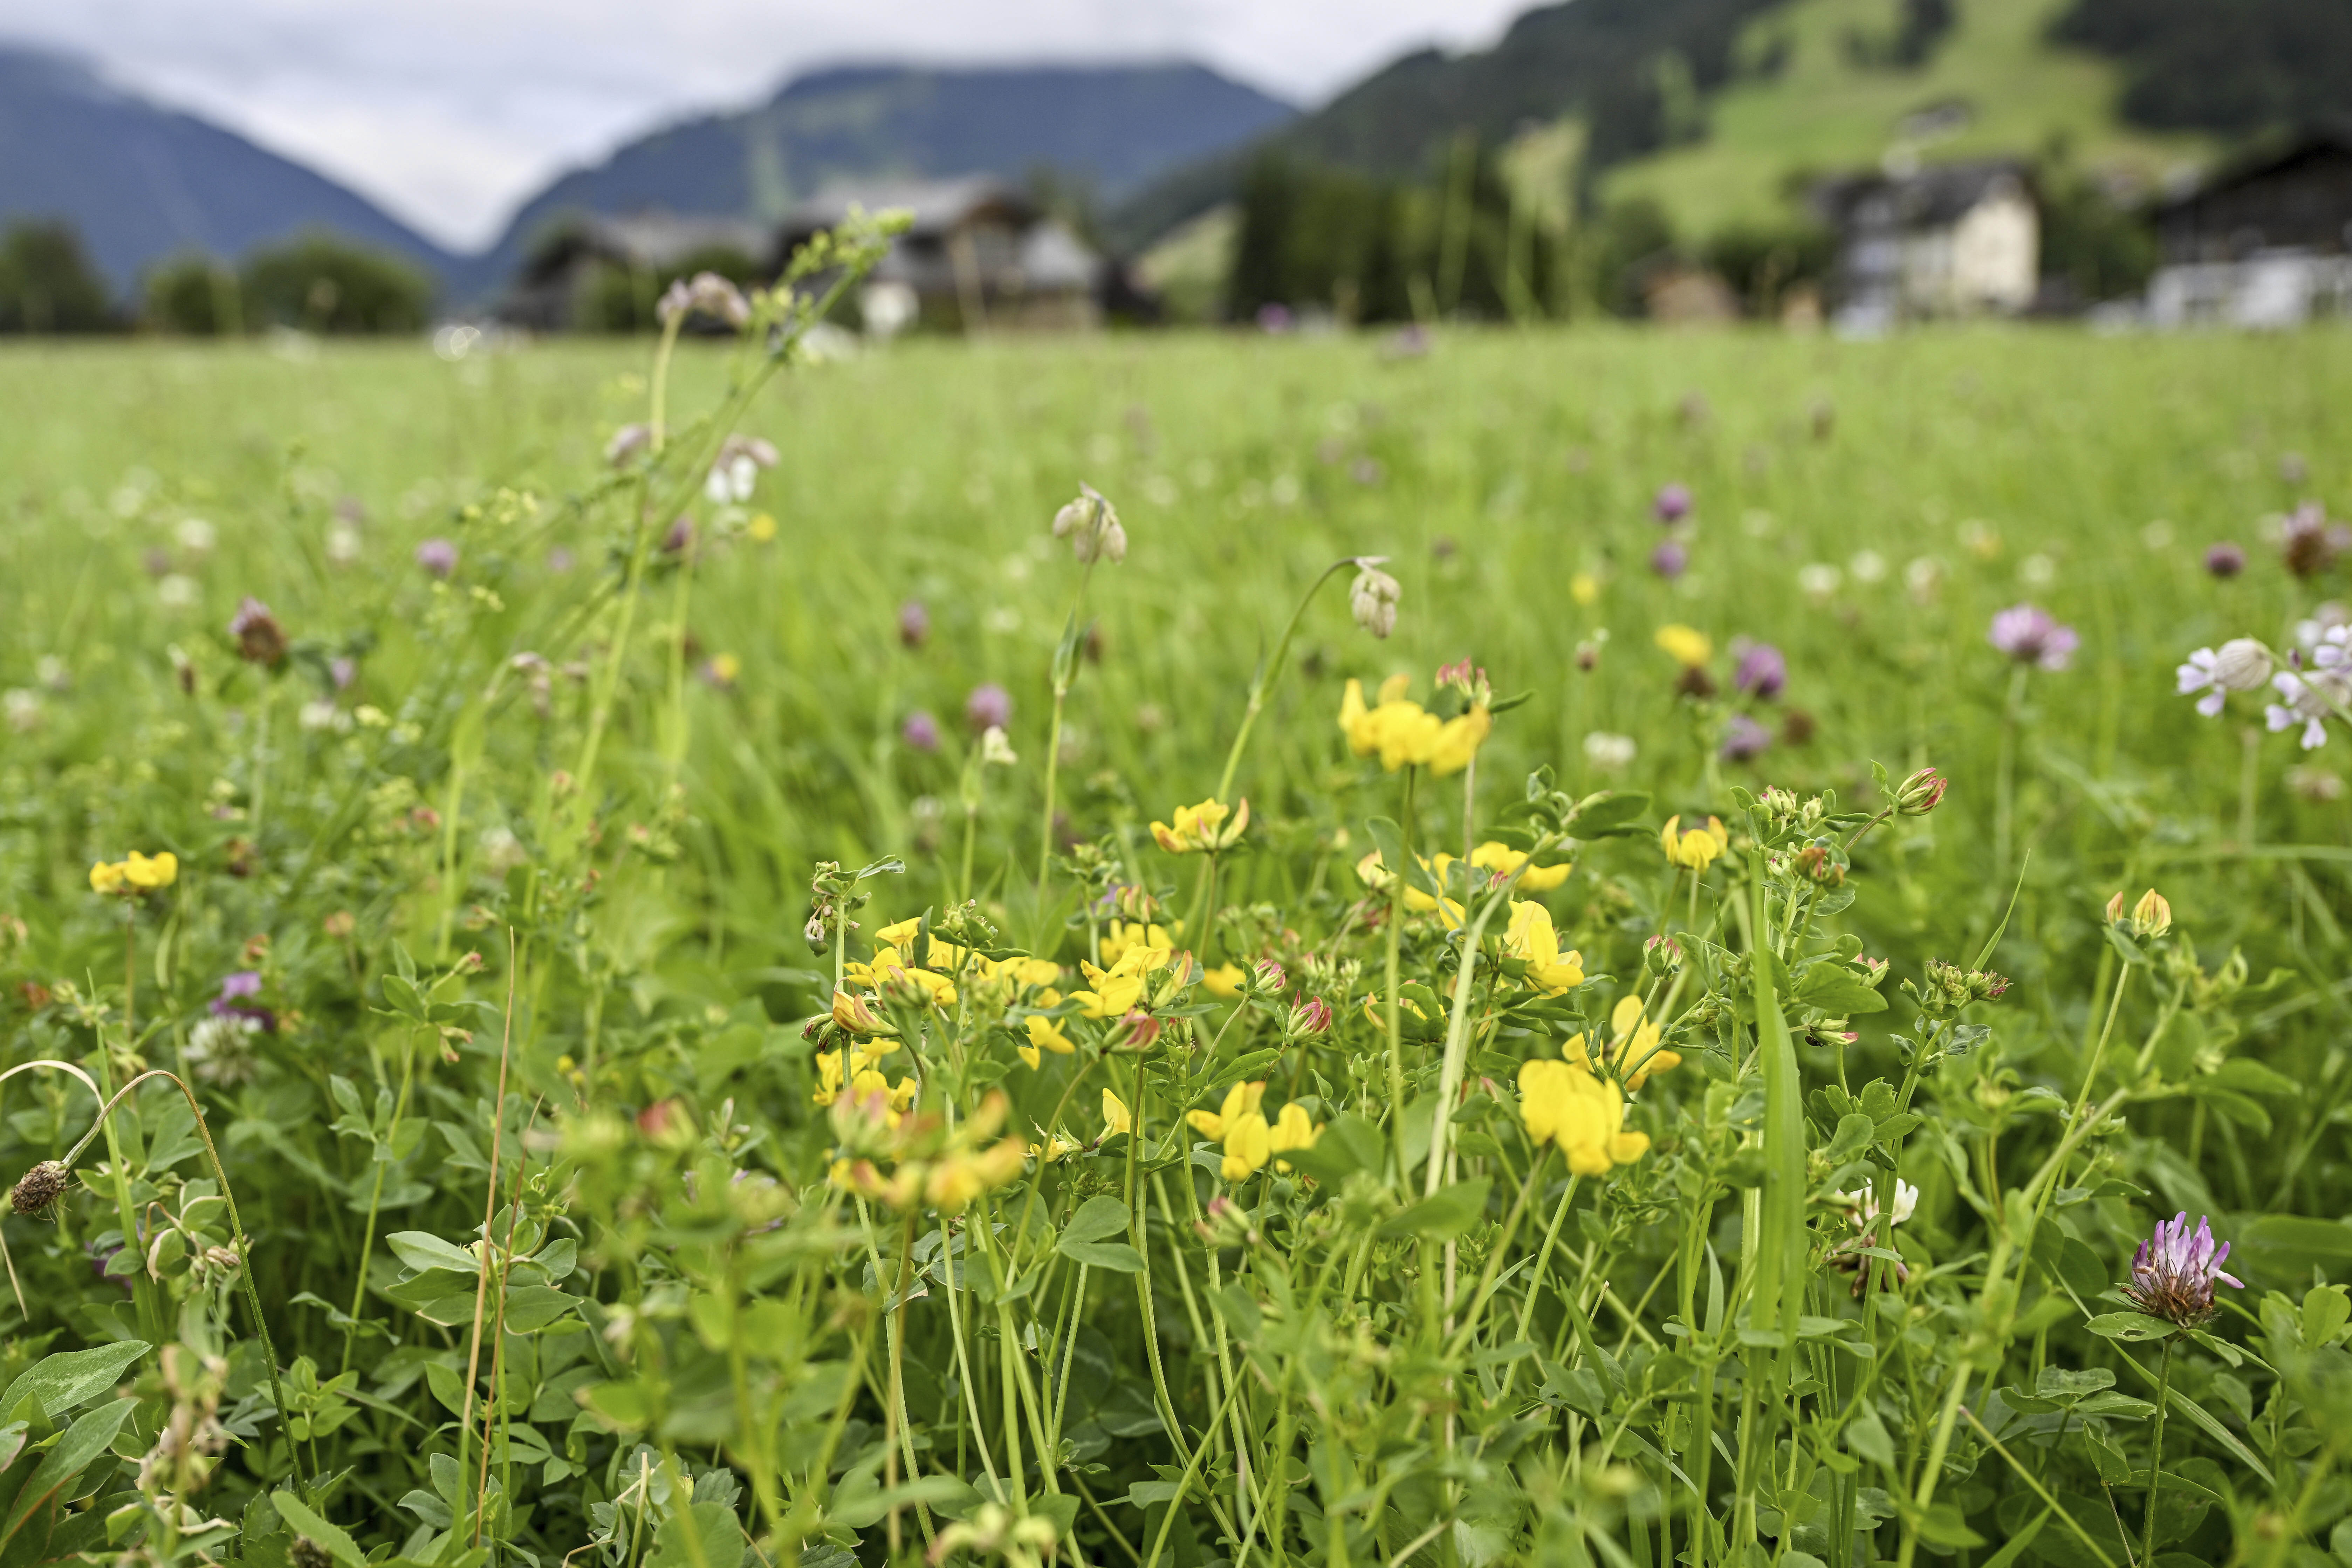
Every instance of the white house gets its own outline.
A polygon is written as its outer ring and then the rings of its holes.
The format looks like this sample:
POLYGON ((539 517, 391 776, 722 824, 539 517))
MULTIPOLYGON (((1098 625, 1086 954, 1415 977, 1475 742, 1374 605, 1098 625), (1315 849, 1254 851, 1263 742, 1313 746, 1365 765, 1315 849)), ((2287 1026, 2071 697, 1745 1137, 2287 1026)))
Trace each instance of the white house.
POLYGON ((2293 328, 2318 316, 2352 316, 2352 131, 2325 127, 2309 130, 2219 173, 2193 190, 2161 205, 2154 215, 2164 263, 2150 279, 2146 313, 2150 323, 2167 328, 2206 323, 2253 329, 2293 328))
POLYGON ((1858 176, 1825 183, 1814 192, 1814 206, 1840 237, 1832 288, 1836 321, 1845 330, 1883 330, 1902 321, 2021 312, 2032 303, 2039 283, 2039 210, 2025 167, 2013 160, 1993 160, 1929 165, 1906 172, 1858 176))

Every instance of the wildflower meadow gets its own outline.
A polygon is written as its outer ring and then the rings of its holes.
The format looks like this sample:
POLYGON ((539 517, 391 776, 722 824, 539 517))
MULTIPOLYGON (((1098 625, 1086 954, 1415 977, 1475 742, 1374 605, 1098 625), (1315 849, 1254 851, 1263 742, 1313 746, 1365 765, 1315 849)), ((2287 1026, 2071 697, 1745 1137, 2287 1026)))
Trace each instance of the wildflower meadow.
POLYGON ((843 234, 772 294, 681 285, 656 342, 13 349, 0 384, 0 1146, 11 1191, 0 1309, 0 1563, 845 1568, 879 1563, 1465 1565, 2294 1564, 2352 1562, 2352 1068, 2349 530, 2352 366, 2336 335, 2153 340, 1988 328, 1872 342, 1601 331, 931 341, 858 353, 818 323, 879 241, 843 234))

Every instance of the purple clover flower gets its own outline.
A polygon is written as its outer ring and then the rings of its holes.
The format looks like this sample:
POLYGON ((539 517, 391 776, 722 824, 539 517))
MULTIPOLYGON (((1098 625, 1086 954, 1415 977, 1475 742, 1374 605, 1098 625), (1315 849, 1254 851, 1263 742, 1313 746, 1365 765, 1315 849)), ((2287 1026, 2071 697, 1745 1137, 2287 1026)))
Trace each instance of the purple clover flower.
POLYGON ((1788 673, 1784 657, 1773 645, 1759 643, 1749 646, 1739 654, 1733 678, 1734 688, 1768 700, 1777 698, 1785 686, 1788 673))
POLYGON ((1670 581, 1679 578, 1687 568, 1689 559, 1686 548, 1676 541, 1669 540, 1657 545, 1650 556, 1650 567, 1658 575, 1670 581))
POLYGON ((1654 516, 1660 524, 1671 525, 1681 521, 1690 513, 1693 506, 1693 496, 1689 488, 1681 482, 1672 482, 1664 486, 1657 491, 1653 503, 1654 516))
POLYGON ((930 629, 930 619, 927 607, 920 600, 909 599, 899 606, 897 617, 898 631, 901 645, 908 648, 919 648, 927 642, 930 629))
POLYGON ((1734 714, 1729 721, 1719 752, 1722 761, 1745 763, 1762 753, 1771 743, 1770 732, 1754 719, 1745 714, 1734 714))
POLYGON ((2214 1310, 2214 1287, 2217 1281, 2242 1289, 2242 1283, 2221 1268, 2231 1248, 2227 1242, 2216 1244, 2207 1217, 2201 1216, 2193 1235, 2188 1228, 2185 1210, 2169 1222, 2158 1222, 2150 1239, 2137 1247, 2130 1279, 2122 1290, 2143 1313, 2182 1326, 2195 1326, 2210 1320, 2214 1310))
POLYGON ((416 565, 436 579, 446 579, 455 572, 458 560, 458 549, 454 542, 442 538, 433 538, 425 541, 416 547, 414 557, 416 565))
POLYGON ((2029 603, 2017 605, 1994 615, 1988 636, 1992 646, 2014 660, 2056 672, 2067 668, 2080 640, 2075 629, 2058 622, 2045 611, 2029 603))
POLYGON ((273 1010, 245 1001, 259 994, 262 984, 260 973, 256 971, 234 972, 223 978, 219 993, 207 1005, 213 1016, 252 1021, 266 1032, 275 1032, 276 1021, 273 1010))
POLYGON ((1012 701, 1009 694, 1003 686, 991 681, 973 688, 968 695, 964 708, 964 716, 968 728, 977 735, 991 728, 1008 727, 1012 713, 1012 701))
POLYGON ((927 753, 938 752, 940 742, 940 733, 936 721, 929 711, 919 710, 908 714, 901 727, 901 741, 910 749, 927 753))
POLYGON ((2203 569, 2214 578, 2226 580, 2239 575, 2244 569, 2247 558, 2244 550, 2234 542, 2217 542, 2208 548, 2203 558, 2203 569))

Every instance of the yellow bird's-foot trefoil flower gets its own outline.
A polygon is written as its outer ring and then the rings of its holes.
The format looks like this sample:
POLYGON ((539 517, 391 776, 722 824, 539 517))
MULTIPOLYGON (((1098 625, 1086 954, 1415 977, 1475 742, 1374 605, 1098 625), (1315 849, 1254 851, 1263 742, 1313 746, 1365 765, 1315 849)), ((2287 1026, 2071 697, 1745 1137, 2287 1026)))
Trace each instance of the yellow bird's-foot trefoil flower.
POLYGON ((1538 1058, 1524 1063, 1518 1075, 1523 1124, 1533 1142, 1554 1142, 1566 1155, 1570 1171, 1579 1175, 1604 1175, 1616 1165, 1631 1163, 1649 1149, 1647 1133, 1622 1131, 1624 1102, 1618 1086, 1567 1061, 1538 1058))
POLYGON ((1174 855, 1226 849, 1237 842, 1246 829, 1251 811, 1245 796, 1232 809, 1213 798, 1192 805, 1176 807, 1173 825, 1156 821, 1151 824, 1152 837, 1161 848, 1174 855))
POLYGON ((1680 816, 1667 818, 1660 836, 1662 848, 1670 863, 1682 868, 1701 872, 1728 847, 1727 832, 1718 818, 1709 816, 1705 826, 1680 827, 1680 816))
POLYGON ((1580 952, 1571 951, 1564 954, 1559 952, 1557 935, 1548 910, 1540 903, 1515 900, 1510 906, 1510 920, 1502 942, 1504 955, 1525 963, 1527 983, 1547 995, 1558 995, 1583 983, 1584 976, 1580 952))

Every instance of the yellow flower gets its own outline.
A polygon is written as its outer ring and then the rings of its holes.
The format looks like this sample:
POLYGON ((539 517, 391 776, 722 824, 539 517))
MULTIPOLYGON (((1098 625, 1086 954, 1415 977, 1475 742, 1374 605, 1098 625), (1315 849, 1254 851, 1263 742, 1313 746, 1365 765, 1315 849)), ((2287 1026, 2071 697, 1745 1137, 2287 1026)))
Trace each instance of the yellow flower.
POLYGON ((843 1083, 844 1072, 843 1051, 837 1050, 817 1053, 814 1059, 819 1074, 819 1085, 812 1096, 813 1103, 823 1108, 835 1104, 843 1083))
MULTIPOLYGON (((1683 1060, 1675 1051, 1659 1049, 1661 1026, 1644 1016, 1644 1005, 1640 996, 1629 994, 1616 1003, 1611 1014, 1611 1041, 1602 1053, 1604 1061, 1620 1075, 1631 1074, 1625 1079, 1626 1089, 1638 1093, 1652 1074, 1670 1070, 1683 1060)), ((1589 1068, 1592 1066, 1586 1037, 1581 1032, 1566 1042, 1562 1054, 1575 1066, 1589 1068)))
MULTIPOLYGON (((1379 851, 1375 850, 1363 857, 1355 867, 1356 874, 1368 889, 1377 891, 1388 890, 1391 878, 1379 851)), ((1438 909, 1438 900, 1434 896, 1408 883, 1404 895, 1404 906, 1409 912, 1427 912, 1438 909)), ((1465 913, 1460 901, 1449 898, 1444 901, 1448 924, 1459 925, 1465 913)), ((1429 860, 1420 861, 1423 868, 1441 879, 1450 858, 1441 855, 1434 865, 1429 860)))
POLYGON ((1219 966, 1203 969, 1202 975, 1202 984, 1212 994, 1223 999, 1233 999, 1242 994, 1245 975, 1244 970, 1238 965, 1229 963, 1219 966))
POLYGON ((741 669, 741 660, 738 655, 723 652, 714 656, 709 662, 710 674, 720 686, 731 686, 739 679, 741 669))
POLYGON ((1271 1154, 1271 1129, 1262 1113, 1253 1110, 1228 1126, 1223 1142, 1224 1152, 1220 1170, 1221 1178, 1231 1184, 1244 1180, 1264 1167, 1271 1154))
MULTIPOLYGON (((1319 1137, 1322 1128, 1312 1121, 1302 1105, 1294 1101, 1285 1106, 1272 1126, 1268 1145, 1270 1152, 1277 1156, 1288 1152, 1311 1147, 1319 1137)), ((1276 1170, 1286 1173, 1290 1168, 1289 1162, 1276 1158, 1276 1170)))
POLYGON ((1041 1055, 1036 1046, 1016 1046, 1016 1056, 1032 1070, 1039 1069, 1041 1063, 1041 1055))
POLYGON ((912 1106, 919 1087, 912 1077, 903 1077, 894 1088, 881 1072, 867 1068, 856 1072, 850 1082, 849 1090, 853 1097, 861 1101, 879 1095, 885 1103, 884 1120, 887 1126, 895 1128, 899 1124, 903 1112, 912 1106))
POLYGON ((835 1023, 844 1029, 859 1035, 895 1035, 895 1030, 874 1012, 864 998, 844 992, 835 992, 831 1014, 835 1023))
MULTIPOLYGON (((1073 1054, 1075 1047, 1053 1017, 1033 1013, 1024 1022, 1031 1047, 1061 1055, 1073 1054)), ((1033 1059, 1030 1064, 1033 1068, 1037 1064, 1033 1059)))
POLYGON ((1523 1063, 1518 1077, 1523 1123, 1533 1142, 1555 1142, 1566 1156, 1572 1173, 1601 1176, 1618 1164, 1631 1163, 1649 1149, 1647 1134, 1622 1131, 1623 1098, 1616 1085, 1568 1062, 1538 1058, 1523 1063))
POLYGON ((1572 600, 1580 606, 1590 606, 1598 601, 1601 587, 1600 581, 1592 573, 1580 571, 1571 576, 1570 589, 1572 600))
POLYGON ((1504 953, 1527 963, 1527 983, 1549 995, 1558 995, 1583 983, 1584 976, 1580 952, 1559 952, 1556 932, 1548 910, 1541 904, 1528 900, 1513 900, 1510 906, 1510 921, 1502 942, 1504 953))
POLYGON ((143 891, 169 887, 176 881, 177 863, 175 855, 165 850, 151 858, 134 850, 130 853, 122 867, 123 879, 133 888, 143 891))
POLYGON ((1131 947, 1142 947, 1162 952, 1161 963, 1174 947, 1170 929, 1156 923, 1132 922, 1115 919, 1108 922, 1099 941, 1101 957, 1106 963, 1117 965, 1131 947))
POLYGON ((1662 626, 1654 632, 1654 644, 1686 669, 1704 667, 1712 657, 1712 641, 1704 632, 1679 623, 1662 626))
POLYGON ((1179 806, 1174 813, 1174 826, 1156 821, 1151 824, 1151 832, 1160 847, 1172 854, 1185 854, 1206 850, 1222 850, 1234 845, 1245 830, 1249 820, 1249 805, 1245 797, 1231 809, 1213 798, 1190 806, 1179 806))
POLYGON ((1208 1139, 1222 1142, 1232 1123, 1246 1115, 1256 1114, 1266 1086, 1263 1081, 1234 1084, 1229 1089, 1218 1112, 1197 1110, 1188 1112, 1185 1118, 1188 1123, 1208 1139))
POLYGON ((1105 1125, 1105 1136, 1130 1132, 1132 1126, 1131 1117, 1128 1108, 1112 1090, 1107 1088, 1102 1090, 1101 1110, 1105 1125))
POLYGON ((772 514, 762 511, 751 519, 746 528, 746 534, 753 542, 764 543, 772 542, 777 536, 778 527, 776 521, 772 514))
POLYGON ((92 890, 101 894, 110 894, 123 889, 125 879, 125 868, 123 864, 100 861, 92 865, 89 874, 89 884, 92 890))
MULTIPOLYGON (((1488 841, 1476 846, 1470 858, 1471 866, 1487 871, 1495 879, 1506 879, 1520 869, 1530 857, 1497 841, 1488 841)), ((1529 893, 1552 890, 1565 882, 1573 870, 1572 863, 1546 867, 1529 867, 1519 878, 1517 888, 1529 893)), ((1452 858, 1441 853, 1436 858, 1437 874, 1442 881, 1452 858)))
POLYGON ((1076 1152, 1084 1146, 1064 1133, 1055 1132, 1044 1144, 1031 1143, 1026 1152, 1032 1157, 1040 1159, 1044 1163, 1051 1163, 1070 1153, 1076 1152))
POLYGON ((1427 762, 1434 776, 1448 776, 1467 767, 1485 739, 1490 734, 1494 724, 1488 709, 1482 705, 1470 707, 1465 713, 1444 722, 1431 748, 1427 762))
POLYGON ((1661 831, 1662 848, 1672 865, 1696 871, 1703 870, 1727 848, 1727 834, 1719 819, 1709 816, 1705 828, 1695 826, 1687 830, 1680 830, 1680 816, 1668 818, 1661 831))
POLYGON ((1360 681, 1350 679, 1344 689, 1339 722, 1355 756, 1378 755, 1386 772, 1406 765, 1426 765, 1441 776, 1465 769, 1492 728, 1491 716, 1484 707, 1475 707, 1453 721, 1444 721, 1402 696, 1408 680, 1400 675, 1383 685, 1377 707, 1366 708, 1360 681))
POLYGON ((944 1156, 931 1167, 925 1186, 926 1197, 944 1213, 959 1213, 984 1193, 1005 1184, 1022 1172, 1026 1159, 1025 1144, 1017 1137, 1008 1137, 987 1150, 976 1152, 955 1151, 944 1156))
POLYGON ((2131 910, 2131 925, 2134 935, 2144 937, 2160 937, 2168 933, 2171 924, 2171 913, 2168 902, 2152 888, 2145 892, 2131 910))

